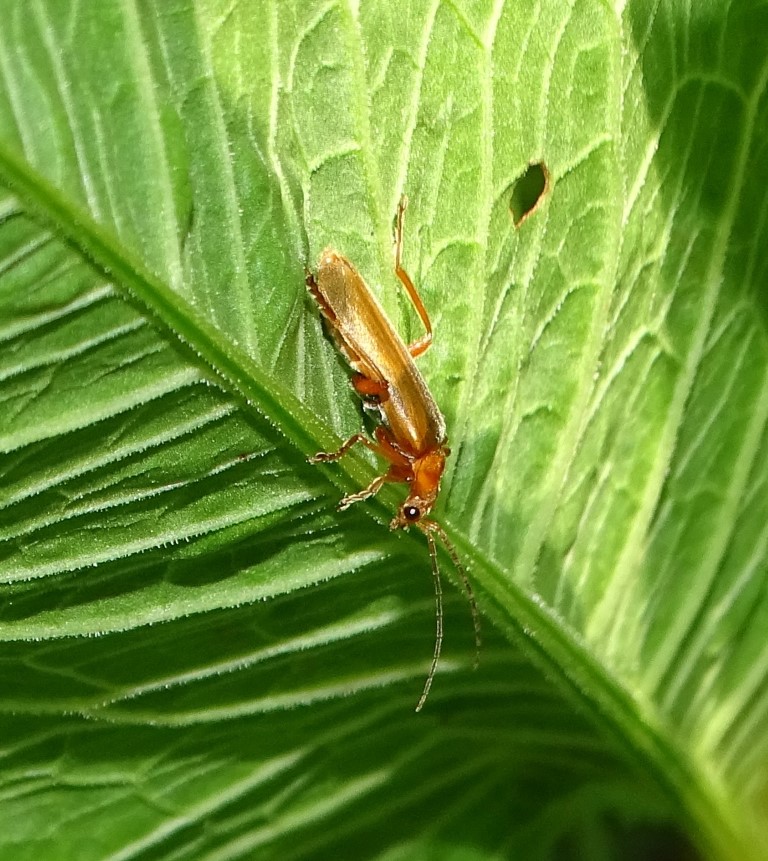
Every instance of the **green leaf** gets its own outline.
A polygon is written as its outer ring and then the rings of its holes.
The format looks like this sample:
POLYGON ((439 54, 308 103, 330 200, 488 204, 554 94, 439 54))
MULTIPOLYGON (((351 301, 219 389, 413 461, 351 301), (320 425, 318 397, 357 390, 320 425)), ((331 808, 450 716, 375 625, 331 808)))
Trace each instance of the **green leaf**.
MULTIPOLYGON (((758 861, 768 855, 768 657, 766 622, 768 351, 764 301, 766 210, 766 0, 712 4, 556 2, 280 3, 168 2, 75 4, 2 0, 0 38, 0 746, 0 854, 17 859, 451 858, 649 858, 695 851, 717 861, 758 861), (406 338, 419 337, 418 324, 392 273, 391 221, 401 194, 409 195, 404 259, 433 318, 436 342, 419 363, 446 417, 452 451, 437 511, 467 567, 484 619, 481 667, 473 673, 472 624, 459 588, 446 590, 444 655, 423 713, 413 714, 431 657, 435 622, 429 559, 423 536, 385 528, 403 489, 387 487, 376 500, 337 513, 339 496, 366 485, 378 467, 362 454, 319 468, 305 458, 360 429, 360 406, 304 287, 304 268, 329 244, 354 261, 406 338), (538 193, 517 185, 538 164, 546 181, 536 206, 520 222, 518 206, 538 193)), ((442 574, 458 583, 447 555, 442 574)))

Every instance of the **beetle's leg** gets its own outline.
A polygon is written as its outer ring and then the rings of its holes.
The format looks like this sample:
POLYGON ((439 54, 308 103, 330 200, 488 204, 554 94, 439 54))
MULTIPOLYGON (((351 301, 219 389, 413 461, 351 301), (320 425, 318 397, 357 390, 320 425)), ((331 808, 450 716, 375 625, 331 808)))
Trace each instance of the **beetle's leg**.
POLYGON ((378 454, 380 454, 379 446, 362 433, 357 433, 352 436, 343 443, 337 451, 329 452, 319 452, 308 458, 310 463, 317 463, 333 461, 337 460, 344 456, 352 447, 358 443, 362 443, 378 454))
POLYGON ((400 474, 409 476, 401 478, 394 478, 393 481, 412 481, 413 473, 412 467, 414 460, 413 456, 395 440, 387 427, 379 424, 374 430, 374 434, 379 447, 378 453, 390 463, 392 468, 399 470, 400 474))
POLYGON ((390 451, 383 445, 377 452, 382 457, 390 459, 390 454, 394 454, 395 459, 391 460, 389 470, 384 474, 375 478, 367 487, 360 491, 345 497, 339 502, 339 510, 344 510, 354 503, 367 499, 376 494, 385 483, 406 483, 412 480, 412 471, 409 463, 401 461, 396 452, 390 451))
POLYGON ((346 509, 356 502, 360 502, 373 496, 378 492, 384 483, 391 480, 387 474, 376 477, 367 487, 360 491, 346 496, 339 502, 338 508, 341 512, 346 509))
POLYGON ((415 358, 424 353, 432 343, 432 328, 429 316, 416 288, 408 274, 402 266, 402 252, 404 229, 404 216, 408 201, 407 197, 403 194, 398 205, 395 234, 395 273, 405 289, 426 330, 425 334, 408 346, 411 356, 415 358))
POLYGON ((367 487, 360 491, 345 497, 339 502, 339 509, 344 510, 354 503, 368 498, 376 494, 384 483, 410 482, 413 477, 411 460, 404 455, 391 439, 389 432, 384 426, 378 426, 375 431, 376 441, 370 439, 362 433, 355 434, 343 443, 339 449, 333 452, 321 452, 309 458, 310 463, 328 462, 339 459, 358 443, 362 443, 376 454, 389 462, 390 466, 388 472, 375 478, 367 487))
POLYGON ((377 406, 383 403, 389 399, 389 385, 384 381, 378 381, 356 372, 351 378, 352 386, 362 399, 373 406, 377 406))

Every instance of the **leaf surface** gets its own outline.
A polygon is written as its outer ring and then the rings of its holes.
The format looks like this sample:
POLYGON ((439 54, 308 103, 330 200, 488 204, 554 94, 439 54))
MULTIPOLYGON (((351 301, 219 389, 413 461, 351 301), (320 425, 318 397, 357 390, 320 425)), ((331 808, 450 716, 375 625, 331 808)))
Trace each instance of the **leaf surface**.
POLYGON ((706 858, 758 861, 768 849, 765 616, 767 360, 764 298, 766 67, 758 36, 768 23, 768 5, 748 0, 682 12, 670 3, 437 3, 106 3, 4 2, 0 46, 0 691, 3 750, 0 846, 15 858, 499 858, 621 857, 627 845, 643 846, 650 826, 679 828, 706 858), (408 340, 419 336, 418 324, 392 273, 392 220, 401 194, 409 195, 404 258, 436 326, 435 344, 419 363, 447 419, 452 453, 437 512, 465 560, 485 618, 481 669, 472 672, 472 623, 459 591, 447 594, 445 654, 424 714, 412 714, 432 650, 434 607, 424 538, 386 531, 399 490, 339 514, 335 502, 376 474, 364 454, 319 468, 305 458, 360 429, 360 407, 304 289, 304 270, 328 244, 353 260, 408 340), (535 210, 517 227, 509 210, 517 183, 531 163, 544 164, 549 181, 535 210))

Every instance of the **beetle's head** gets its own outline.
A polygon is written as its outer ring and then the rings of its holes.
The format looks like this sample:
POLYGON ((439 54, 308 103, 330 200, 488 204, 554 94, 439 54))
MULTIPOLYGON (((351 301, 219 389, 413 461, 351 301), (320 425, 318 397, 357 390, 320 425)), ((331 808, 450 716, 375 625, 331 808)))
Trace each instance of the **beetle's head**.
POLYGON ((434 497, 421 497, 410 495, 402 504, 399 509, 397 514, 390 524, 390 529, 406 529, 412 525, 417 525, 421 522, 423 518, 429 514, 434 504, 434 497))

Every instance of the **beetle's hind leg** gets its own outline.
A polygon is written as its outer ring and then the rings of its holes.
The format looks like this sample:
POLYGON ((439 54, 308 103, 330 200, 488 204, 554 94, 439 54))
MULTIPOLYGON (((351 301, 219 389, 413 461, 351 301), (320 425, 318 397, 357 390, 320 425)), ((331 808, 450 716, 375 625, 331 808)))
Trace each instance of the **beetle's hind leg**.
POLYGON ((359 373, 355 373, 351 379, 352 386, 365 403, 367 405, 374 407, 384 404, 390 397, 390 388, 387 382, 382 380, 376 380, 359 373))
POLYGON ((398 207, 394 237, 395 243, 395 273, 406 291, 425 329, 425 334, 415 341, 407 346, 412 357, 416 358, 424 353, 431 346, 433 335, 431 321, 421 298, 411 278, 402 265, 402 254, 404 234, 404 217, 408 202, 407 198, 404 194, 400 200, 398 207))

